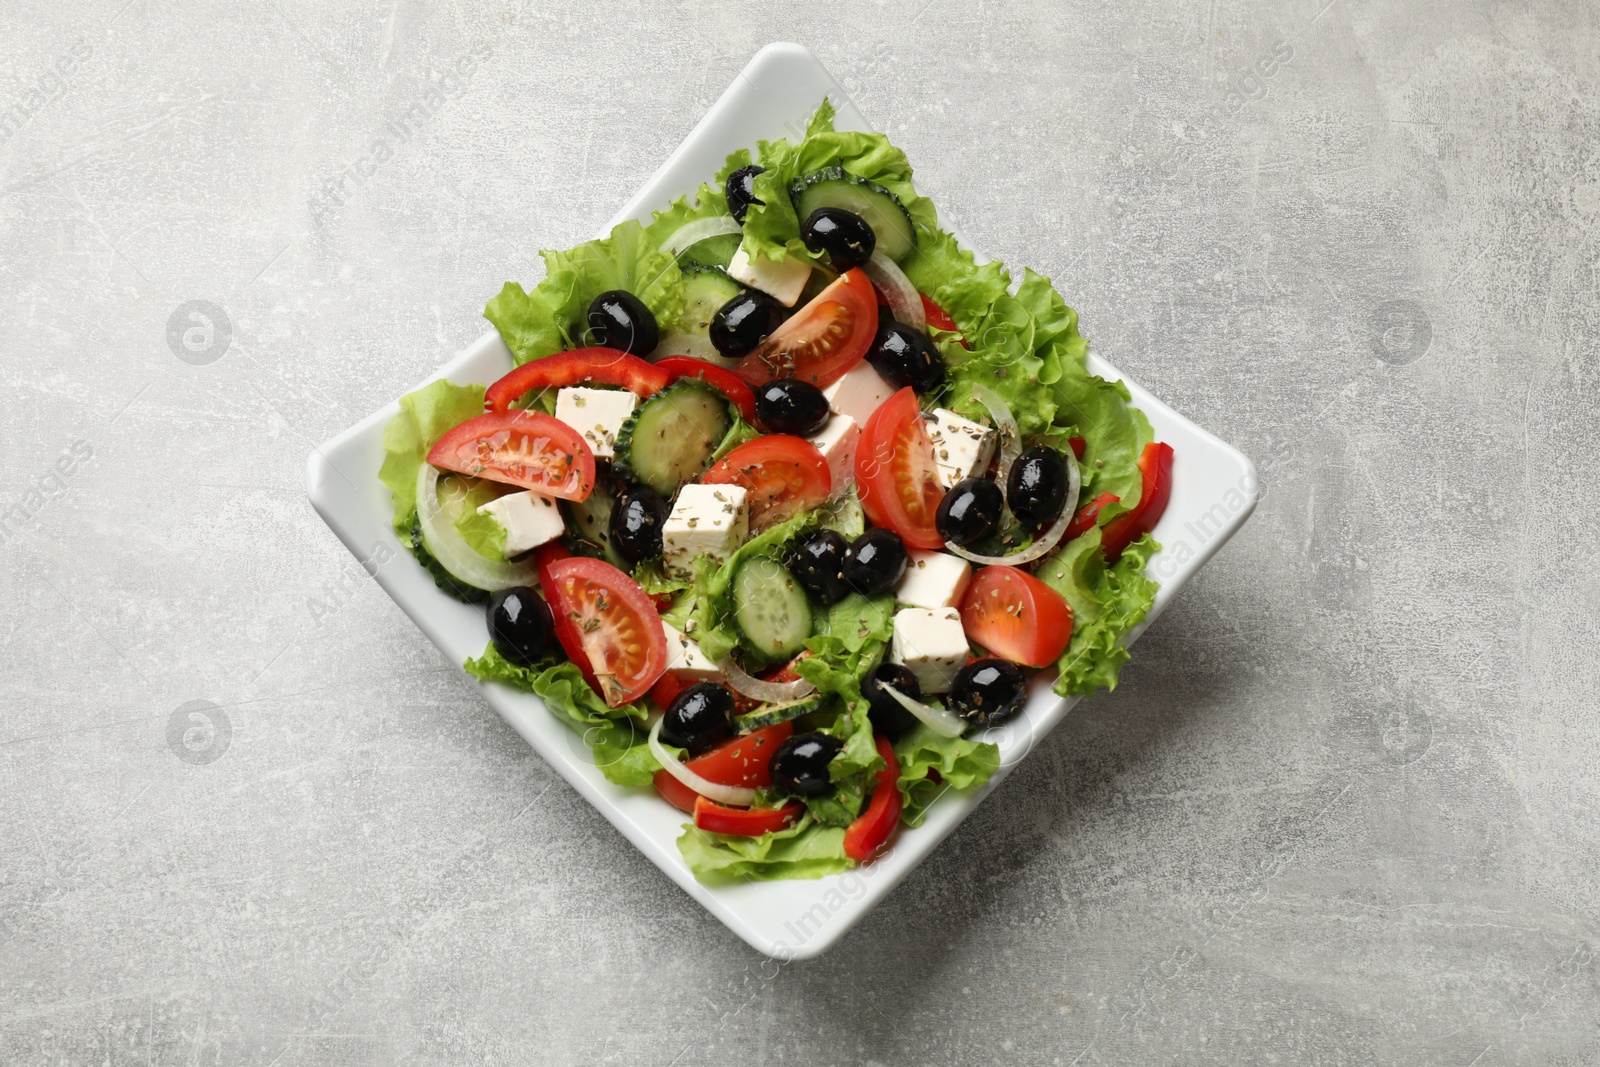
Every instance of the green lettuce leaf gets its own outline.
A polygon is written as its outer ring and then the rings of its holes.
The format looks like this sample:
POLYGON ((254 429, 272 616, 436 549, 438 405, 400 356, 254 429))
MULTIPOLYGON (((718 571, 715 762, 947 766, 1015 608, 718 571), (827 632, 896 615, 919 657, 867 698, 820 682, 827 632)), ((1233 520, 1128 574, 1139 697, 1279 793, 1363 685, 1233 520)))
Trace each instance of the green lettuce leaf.
POLYGON ((903 800, 902 822, 908 826, 918 826, 924 820, 928 806, 948 789, 967 791, 987 781, 999 767, 999 751, 994 744, 967 738, 948 738, 936 733, 925 725, 920 724, 895 743, 896 758, 900 766, 899 786, 903 800), (941 781, 930 780, 931 771, 937 771, 941 781))
POLYGON ((843 851, 844 829, 824 826, 807 814, 791 827, 758 837, 743 837, 708 833, 688 824, 677 842, 681 855, 699 880, 713 884, 795 878, 816 878, 850 869, 854 864, 843 851))
POLYGON ((1127 633, 1147 616, 1159 585, 1144 573, 1149 559, 1160 547, 1148 533, 1126 549, 1116 563, 1106 566, 1101 548, 1101 531, 1097 528, 1087 532, 1041 564, 1036 576, 1064 596, 1073 612, 1074 622, 1072 638, 1058 663, 1059 676, 1053 688, 1057 693, 1087 695, 1102 687, 1114 690, 1120 666, 1131 657, 1122 642, 1127 633))
POLYGON ((391 491, 394 509, 393 526, 403 543, 408 541, 416 510, 416 484, 421 464, 437 440, 452 428, 483 412, 485 387, 477 384, 463 386, 441 379, 400 397, 400 410, 385 427, 382 439, 385 454, 379 472, 380 481, 391 491))

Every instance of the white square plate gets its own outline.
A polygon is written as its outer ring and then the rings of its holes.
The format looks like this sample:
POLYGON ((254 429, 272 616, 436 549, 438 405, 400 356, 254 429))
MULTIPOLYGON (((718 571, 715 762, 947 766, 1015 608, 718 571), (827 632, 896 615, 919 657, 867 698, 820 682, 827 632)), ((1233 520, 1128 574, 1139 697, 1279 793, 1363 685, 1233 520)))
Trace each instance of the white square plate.
MULTIPOLYGON (((485 698, 530 745, 662 871, 753 947, 773 957, 806 958, 824 951, 883 898, 959 824, 1076 702, 1050 693, 1048 677, 1036 678, 1024 715, 991 733, 1002 753, 1002 766, 986 786, 965 797, 951 793, 930 807, 924 826, 901 834, 893 850, 868 867, 821 879, 706 886, 696 881, 675 847, 684 817, 649 790, 620 788, 604 780, 580 736, 549 714, 537 697, 497 685, 482 685, 485 698)), ((379 479, 382 428, 399 408, 392 402, 324 444, 308 458, 308 492, 313 506, 358 559, 393 559, 377 569, 376 580, 448 658, 458 663, 482 653, 486 640, 482 611, 446 597, 401 547, 390 528, 391 501, 379 479)), ((607 226, 648 216, 717 172, 730 152, 765 139, 796 135, 825 95, 834 101, 839 129, 871 129, 813 54, 797 44, 774 44, 762 49, 652 179, 607 226)), ((1128 637, 1129 643, 1168 605, 1179 589, 1244 522, 1256 503, 1255 469, 1241 453, 1190 422, 1130 381, 1133 402, 1146 413, 1158 438, 1176 448, 1175 485, 1156 535, 1165 548, 1149 564, 1162 586, 1148 619, 1128 637)), ((513 366, 510 353, 493 329, 437 373, 459 383, 494 381, 513 366)), ((1090 370, 1104 378, 1121 378, 1115 369, 1090 354, 1090 370)))

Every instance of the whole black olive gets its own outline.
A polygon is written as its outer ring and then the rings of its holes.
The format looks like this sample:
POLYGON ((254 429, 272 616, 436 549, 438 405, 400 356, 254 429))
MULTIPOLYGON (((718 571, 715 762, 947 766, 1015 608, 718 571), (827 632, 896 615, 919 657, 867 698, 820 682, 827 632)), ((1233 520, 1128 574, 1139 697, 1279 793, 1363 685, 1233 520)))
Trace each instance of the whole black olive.
POLYGON ((998 485, 988 479, 968 478, 959 482, 944 495, 936 514, 936 530, 947 541, 966 548, 992 536, 998 529, 1004 506, 1004 497, 998 485))
POLYGON ((770 770, 774 786, 786 793, 802 796, 815 796, 828 792, 832 785, 829 773, 829 764, 842 749, 843 743, 841 739, 819 732, 811 732, 792 736, 781 743, 771 757, 770 770))
POLYGON ((1047 446, 1037 446, 1029 449, 1014 461, 1009 471, 1006 486, 1006 499, 1013 513, 1023 522, 1035 528, 1050 525, 1060 517, 1069 486, 1069 473, 1063 453, 1047 446))
POLYGON ((755 408, 758 421, 769 432, 808 437, 819 432, 831 417, 829 401, 818 386, 795 378, 778 378, 768 382, 755 390, 755 408))
POLYGON ((866 358, 886 381, 898 389, 910 386, 919 394, 935 391, 944 383, 946 370, 944 358, 932 341, 922 332, 902 323, 889 321, 881 323, 866 358))
POLYGON ((751 164, 733 171, 728 177, 725 184, 725 193, 728 206, 736 221, 742 224, 749 206, 765 203, 754 196, 754 180, 757 175, 764 172, 764 168, 751 164))
POLYGON ((599 294, 590 304, 587 315, 593 345, 617 349, 638 356, 643 356, 654 350, 659 342, 659 329, 654 315, 638 297, 624 290, 612 290, 599 294))
POLYGON ((876 236, 870 225, 859 215, 841 208, 823 207, 812 212, 802 224, 801 237, 807 248, 816 253, 828 255, 831 266, 837 271, 842 272, 859 267, 870 259, 876 246, 876 236))
POLYGON ((753 350, 783 322, 782 309, 772 297, 757 290, 746 290, 728 301, 713 315, 708 331, 710 341, 720 354, 729 358, 739 358, 753 350))
POLYGON ((903 664, 883 662, 873 669, 862 682, 861 691, 869 706, 869 717, 876 731, 883 733, 893 742, 915 727, 920 720, 886 692, 885 688, 892 688, 916 700, 921 700, 921 688, 914 674, 903 664))
POLYGON ((517 665, 528 666, 547 655, 556 647, 553 641, 553 622, 548 606, 532 588, 513 587, 497 591, 490 597, 486 609, 486 619, 490 638, 496 648, 505 659, 517 665))
POLYGON ((866 596, 873 596, 893 588, 904 574, 907 562, 907 553, 903 542, 899 536, 887 529, 875 528, 866 531, 850 545, 841 569, 845 582, 856 591, 866 596))
POLYGON ((830 605, 843 599, 851 591, 843 578, 842 569, 847 550, 846 542, 840 534, 831 530, 820 530, 801 539, 789 554, 787 564, 790 571, 811 596, 824 605, 830 605))
POLYGON ((684 748, 693 756, 703 753, 733 734, 734 698, 728 690, 712 682, 700 682, 681 691, 666 710, 661 726, 661 738, 669 744, 684 748))
POLYGON ((624 558, 634 564, 661 554, 663 539, 662 529, 671 511, 657 491, 646 485, 636 485, 627 489, 618 497, 611 513, 608 530, 612 545, 624 558))
POLYGON ((949 696, 951 710, 968 721, 985 726, 997 725, 1015 717, 1022 709, 1026 696, 1026 679, 1021 667, 1008 660, 991 657, 974 661, 961 668, 953 680, 949 696))

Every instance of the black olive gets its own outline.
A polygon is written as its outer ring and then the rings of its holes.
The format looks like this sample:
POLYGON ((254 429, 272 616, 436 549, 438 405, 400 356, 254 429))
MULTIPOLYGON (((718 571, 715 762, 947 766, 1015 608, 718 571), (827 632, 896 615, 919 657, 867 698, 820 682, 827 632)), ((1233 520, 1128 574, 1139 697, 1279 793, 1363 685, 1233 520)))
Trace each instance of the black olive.
POLYGON ((611 513, 608 532, 613 546, 628 562, 636 563, 662 554, 663 526, 671 510, 657 491, 647 485, 635 485, 626 490, 618 497, 611 513))
POLYGON ((968 721, 985 726, 997 725, 1015 717, 1022 709, 1026 696, 1026 678, 1021 668, 1010 660, 991 657, 970 662, 958 671, 952 683, 949 698, 951 710, 968 721))
POLYGON ((764 168, 753 164, 737 169, 729 175, 725 184, 725 193, 728 206, 736 221, 742 224, 749 206, 753 204, 764 204, 754 196, 754 180, 757 175, 764 172, 764 168))
POLYGON ((972 545, 991 537, 998 529, 1004 506, 1004 497, 998 485, 990 480, 979 478, 969 478, 961 481, 946 493, 941 501, 936 514, 936 528, 940 536, 947 541, 963 547, 972 545))
POLYGON ((823 207, 812 212, 801 226, 801 237, 807 248, 816 253, 826 253, 834 270, 841 272, 859 267, 871 259, 876 243, 875 234, 870 225, 859 215, 841 208, 823 207))
POLYGON ((548 655, 556 647, 553 641, 553 621, 546 603, 532 588, 513 587, 497 591, 489 599, 486 610, 486 618, 490 639, 503 657, 514 664, 528 666, 548 655))
POLYGON ((1007 476, 1006 499, 1013 513, 1023 522, 1035 528, 1048 526, 1060 517, 1069 485, 1069 473, 1063 453, 1047 446, 1037 446, 1029 449, 1014 461, 1007 476))
POLYGON ((724 687, 711 682, 700 682, 681 691, 666 710, 661 726, 661 737, 666 743, 686 749, 691 756, 700 755, 733 733, 734 698, 724 687))
POLYGON ((898 389, 910 386, 919 394, 935 391, 943 384, 946 372, 944 358, 932 341, 922 332, 904 324, 890 321, 881 323, 866 358, 886 381, 898 389))
POLYGON ((916 700, 921 700, 921 688, 914 674, 904 665, 884 661, 867 675, 861 686, 862 695, 869 703, 869 716, 875 730, 884 734, 893 741, 913 729, 920 720, 884 690, 890 687, 916 700))
POLYGON ((842 574, 847 584, 863 595, 872 596, 887 591, 896 585, 904 573, 907 562, 907 553, 903 542, 899 536, 887 529, 874 528, 866 531, 849 546, 842 568, 842 574))
POLYGON ((811 732, 792 736, 781 743, 772 756, 769 767, 774 786, 786 793, 802 796, 815 796, 828 792, 832 787, 828 765, 842 749, 843 743, 840 739, 820 732, 811 732))
POLYGON ((840 534, 831 530, 821 530, 803 538, 795 546, 788 558, 788 568, 811 596, 823 604, 830 605, 843 599, 850 591, 843 577, 842 569, 847 550, 846 542, 840 534))
POLYGON ((599 294, 590 304, 587 315, 593 345, 617 349, 641 357, 654 350, 659 342, 659 330, 654 315, 638 297, 624 290, 612 290, 599 294))
POLYGON ((783 310, 771 296, 756 290, 746 290, 728 301, 713 315, 708 331, 710 341, 720 354, 729 358, 739 358, 753 350, 774 331, 783 320, 783 310))
POLYGON ((768 382, 755 390, 755 408, 758 421, 769 432, 808 437, 820 431, 831 416, 829 401, 818 386, 795 378, 778 378, 768 382))

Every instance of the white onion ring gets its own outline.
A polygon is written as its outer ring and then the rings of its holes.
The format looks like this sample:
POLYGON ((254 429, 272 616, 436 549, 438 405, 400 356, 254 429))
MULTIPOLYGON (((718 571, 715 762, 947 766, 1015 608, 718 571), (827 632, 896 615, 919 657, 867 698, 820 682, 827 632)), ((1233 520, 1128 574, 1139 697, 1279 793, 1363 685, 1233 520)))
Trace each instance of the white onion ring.
POLYGON ((756 794, 753 788, 732 786, 711 782, 689 769, 668 750, 659 738, 664 716, 657 718, 650 730, 647 742, 651 753, 668 773, 689 789, 716 802, 732 806, 749 807, 754 804, 756 794))
POLYGON ((676 257, 698 242, 715 236, 741 234, 740 224, 730 216, 711 216, 688 222, 670 236, 662 245, 662 250, 668 254, 676 257))
POLYGON ((961 737, 969 724, 949 710, 925 704, 900 691, 892 685, 881 685, 881 689, 889 694, 909 712, 935 732, 943 736, 952 738, 961 737))
POLYGON ((684 332, 671 332, 662 337, 657 347, 646 356, 647 360, 654 362, 666 357, 676 355, 687 355, 723 367, 732 366, 734 362, 721 355, 706 336, 684 332))
POLYGON ((873 255, 863 267, 864 271, 883 294, 897 321, 920 331, 926 331, 926 317, 920 293, 897 265, 880 251, 874 251, 873 255))
POLYGON ((971 552, 951 542, 944 543, 946 550, 968 561, 983 565, 1015 566, 1032 562, 1046 555, 1056 547, 1074 518, 1081 489, 1081 477, 1076 459, 1069 450, 1066 455, 1069 478, 1069 487, 1062 513, 1054 523, 1036 538, 1032 544, 1020 552, 1005 556, 988 556, 971 552))
POLYGON ((717 662, 716 666, 723 674, 728 686, 737 692, 760 702, 775 704, 793 702, 816 691, 816 685, 804 679, 798 679, 792 682, 780 683, 763 680, 752 676, 741 669, 730 655, 717 662))
POLYGON ((424 545, 450 574, 465 584, 491 592, 518 586, 536 585, 537 567, 531 560, 519 562, 497 561, 481 555, 465 542, 457 528, 443 516, 437 490, 441 470, 424 461, 419 472, 416 496, 418 519, 423 535, 424 545))
POLYGON ((1004 487, 1011 465, 1022 452, 1020 429, 1009 407, 995 391, 980 382, 971 386, 972 394, 987 410, 997 432, 1000 457, 997 482, 1004 487))

